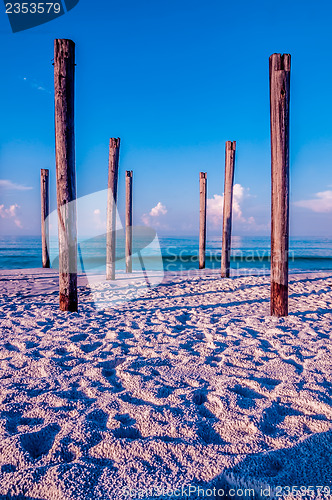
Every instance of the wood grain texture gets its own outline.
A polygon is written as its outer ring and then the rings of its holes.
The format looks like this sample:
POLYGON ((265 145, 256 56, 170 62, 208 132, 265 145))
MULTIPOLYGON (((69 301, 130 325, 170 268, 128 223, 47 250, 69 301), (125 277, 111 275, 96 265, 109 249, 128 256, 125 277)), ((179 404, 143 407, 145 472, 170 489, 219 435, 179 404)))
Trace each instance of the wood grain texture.
POLYGON ((222 241, 221 268, 221 277, 229 277, 230 273, 230 264, 231 242, 232 216, 233 190, 235 161, 236 141, 227 141, 225 147, 225 169, 224 192, 223 218, 222 241))
POLYGON ((41 169, 41 226, 42 248, 42 268, 50 268, 49 245, 49 223, 48 219, 49 213, 49 169, 41 169))
POLYGON ((111 138, 109 146, 109 158, 108 181, 107 215, 107 229, 106 252, 106 280, 115 280, 115 268, 116 246, 116 224, 117 202, 118 174, 119 158, 120 142, 120 138, 111 138))
POLYGON ((75 66, 75 45, 73 41, 64 39, 56 39, 54 43, 54 74, 55 96, 55 129, 56 163, 57 204, 58 216, 59 258, 59 291, 60 309, 64 311, 77 311, 78 304, 77 297, 77 232, 76 209, 75 135, 74 130, 74 88, 75 66))
POLYGON ((200 172, 199 176, 200 190, 200 204, 199 227, 199 269, 204 269, 205 267, 206 240, 206 216, 207 194, 207 173, 200 172))
POLYGON ((126 228, 125 255, 126 261, 126 272, 131 274, 132 270, 132 197, 133 175, 133 171, 126 171, 126 210, 125 214, 126 228))
POLYGON ((280 317, 288 315, 288 260, 289 238, 289 113, 290 91, 290 74, 291 58, 289 54, 272 54, 269 59, 270 79, 270 109, 271 131, 271 305, 271 315, 280 317))

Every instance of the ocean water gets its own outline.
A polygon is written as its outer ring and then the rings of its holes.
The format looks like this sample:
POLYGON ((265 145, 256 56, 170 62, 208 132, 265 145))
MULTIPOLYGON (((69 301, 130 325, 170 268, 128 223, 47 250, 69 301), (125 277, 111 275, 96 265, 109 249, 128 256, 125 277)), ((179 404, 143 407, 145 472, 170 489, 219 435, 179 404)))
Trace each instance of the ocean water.
MULTIPOLYGON (((133 269, 141 269, 142 263, 147 270, 183 271, 198 268, 198 237, 171 238, 161 237, 153 241, 147 240, 136 241, 134 236, 133 249, 133 269)), ((332 271, 332 239, 326 238, 290 238, 289 269, 294 272, 321 271, 332 271)), ((250 273, 262 273, 269 272, 270 266, 270 239, 266 237, 244 237, 234 236, 232 240, 231 265, 232 269, 250 273)), ((0 237, 0 269, 13 269, 36 268, 41 267, 41 244, 40 237, 0 237)), ((85 238, 79 239, 78 252, 78 271, 105 272, 106 244, 105 236, 91 239, 85 238)), ((207 239, 206 256, 206 267, 212 269, 220 268, 221 237, 207 239)), ((125 270, 124 249, 124 239, 121 235, 117 240, 117 269, 125 270)), ((51 239, 50 246, 50 252, 52 267, 56 268, 58 263, 57 254, 57 239, 51 239)))

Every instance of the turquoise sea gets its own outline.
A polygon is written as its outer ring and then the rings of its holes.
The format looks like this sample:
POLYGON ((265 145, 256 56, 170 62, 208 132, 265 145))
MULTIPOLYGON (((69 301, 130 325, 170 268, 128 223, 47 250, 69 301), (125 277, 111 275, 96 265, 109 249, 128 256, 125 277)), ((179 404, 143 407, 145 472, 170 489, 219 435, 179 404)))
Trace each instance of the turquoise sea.
MULTIPOLYGON (((146 268, 152 270, 178 271, 198 268, 198 237, 159 237, 159 244, 157 239, 152 244, 142 245, 139 249, 139 255, 135 249, 135 240, 134 245, 133 268, 140 269, 143 260, 146 268)), ((332 238, 290 238, 289 266, 291 271, 296 272, 319 271, 332 271, 332 238)), ((270 267, 270 241, 268 237, 244 237, 234 236, 232 240, 231 268, 256 272, 268 272, 270 267)), ((13 269, 36 268, 41 267, 41 244, 40 237, 24 237, 0 237, 0 269, 13 269)), ((105 249, 106 245, 105 237, 91 239, 83 238, 79 240, 78 257, 79 271, 95 270, 99 272, 104 272, 106 253, 105 249)), ((221 238, 215 237, 207 239, 206 258, 206 268, 216 269, 220 267, 221 238)), ((121 236, 117 241, 117 269, 124 269, 124 242, 121 236)), ((50 245, 52 267, 57 267, 57 241, 53 240, 50 245)))

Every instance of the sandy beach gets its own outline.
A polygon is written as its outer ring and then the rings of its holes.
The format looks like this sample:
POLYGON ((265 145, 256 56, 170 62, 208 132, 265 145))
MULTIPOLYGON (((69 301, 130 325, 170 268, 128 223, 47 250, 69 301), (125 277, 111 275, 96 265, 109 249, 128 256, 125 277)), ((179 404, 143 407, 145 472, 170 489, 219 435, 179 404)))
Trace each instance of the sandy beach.
MULTIPOLYGON (((167 498, 188 498, 180 488, 192 486, 190 498, 201 498, 193 487, 209 488, 254 487, 258 499, 262 487, 271 487, 269 498, 292 498, 276 486, 331 486, 332 472, 331 448, 332 442, 332 310, 332 273, 290 275, 290 316, 280 319, 269 317, 269 276, 220 279, 216 272, 208 271, 187 276, 167 275, 162 284, 135 296, 136 275, 126 281, 129 301, 98 311, 81 277, 78 314, 58 311, 57 272, 50 270, 1 271, 0 404, 0 498, 69 499, 167 498)), ((120 285, 104 284, 98 285, 111 297, 120 285)))

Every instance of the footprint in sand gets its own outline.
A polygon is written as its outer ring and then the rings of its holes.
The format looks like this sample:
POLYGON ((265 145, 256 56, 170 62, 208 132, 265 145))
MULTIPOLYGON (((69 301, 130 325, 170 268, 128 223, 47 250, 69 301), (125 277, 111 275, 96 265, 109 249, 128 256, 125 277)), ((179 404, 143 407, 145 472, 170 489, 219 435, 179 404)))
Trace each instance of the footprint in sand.
POLYGON ((234 392, 240 396, 245 397, 243 398, 260 399, 264 397, 264 396, 251 389, 248 387, 237 384, 233 388, 229 389, 233 392, 234 392))
POLYGON ((61 429, 58 424, 51 424, 39 431, 30 433, 24 434, 20 436, 20 441, 22 446, 24 450, 28 452, 33 459, 37 459, 43 455, 47 454, 52 447, 56 436, 61 429))
POLYGON ((66 349, 63 347, 59 347, 54 350, 54 354, 62 356, 67 354, 68 353, 67 349, 66 349))
POLYGON ((114 419, 118 421, 125 426, 131 426, 136 423, 136 420, 131 417, 128 413, 124 414, 119 414, 114 416, 114 419))
POLYGON ((120 365, 123 361, 122 359, 118 359, 116 360, 102 362, 98 364, 103 368, 101 372, 103 377, 114 387, 113 391, 118 392, 122 390, 123 390, 122 384, 121 383, 118 377, 117 377, 115 368, 120 365))
POLYGON ((281 356, 281 357, 284 362, 294 366, 296 370, 297 373, 300 374, 303 372, 303 366, 298 363, 292 359, 281 356))
POLYGON ((69 337, 69 341, 70 340, 73 342, 78 342, 86 340, 88 338, 88 334, 79 334, 69 337))
POLYGON ((86 420, 99 424, 98 425, 103 428, 106 428, 109 416, 106 412, 101 409, 96 409, 87 414, 86 420))
POLYGON ((142 438, 142 436, 138 429, 134 427, 130 427, 122 425, 120 427, 113 430, 113 434, 115 438, 126 439, 128 439, 133 440, 142 438))
POLYGON ((280 427, 280 424, 284 421, 287 416, 297 416, 301 417, 304 415, 302 413, 294 409, 289 406, 281 405, 277 402, 273 402, 272 406, 268 408, 264 411, 260 425, 260 429, 263 433, 272 437, 276 437, 280 435, 285 433, 285 430, 280 427))
POLYGON ((56 451, 54 455, 55 458, 61 462, 68 463, 73 462, 77 457, 77 455, 72 444, 69 437, 65 437, 64 439, 60 441, 60 445, 58 449, 56 451))
POLYGON ((26 349, 33 349, 39 347, 39 344, 35 342, 31 341, 25 341, 25 345, 26 349))
POLYGON ((14 352, 20 352, 20 349, 16 346, 8 342, 5 345, 4 343, 4 347, 7 351, 14 352))
POLYGON ((212 425, 208 422, 202 420, 199 425, 197 430, 197 434, 201 439, 204 443, 208 444, 221 445, 225 445, 226 443, 221 437, 214 429, 212 425))
POLYGON ((87 354, 92 352, 96 350, 103 345, 102 342, 94 342, 96 343, 88 344, 84 344, 80 346, 80 349, 87 354))
POLYGON ((194 404, 199 406, 203 404, 207 401, 207 397, 205 392, 199 391, 198 391, 194 393, 192 400, 194 404))
POLYGON ((269 377, 258 378, 254 377, 253 379, 259 384, 269 391, 271 391, 275 389, 282 381, 277 379, 267 378, 269 377))
POLYGON ((243 386, 239 384, 236 385, 230 389, 231 391, 238 395, 237 403, 240 408, 247 409, 252 408, 255 404, 255 400, 264 398, 264 396, 260 394, 246 386, 243 386))
POLYGON ((44 419, 42 418, 37 418, 39 417, 33 418, 22 417, 19 421, 18 424, 18 426, 27 426, 32 427, 43 424, 44 419))
POLYGON ((16 466, 12 464, 4 464, 1 468, 1 473, 11 473, 16 471, 16 466))
POLYGON ((1 417, 6 419, 6 429, 10 434, 14 434, 20 431, 18 431, 17 427, 22 426, 27 426, 31 427, 43 424, 43 418, 32 418, 22 417, 22 412, 10 412, 4 411, 6 412, 2 412, 1 417))
POLYGON ((174 390, 174 388, 164 385, 166 386, 159 387, 156 394, 156 397, 161 399, 163 398, 167 398, 174 390))

